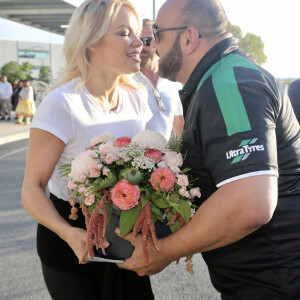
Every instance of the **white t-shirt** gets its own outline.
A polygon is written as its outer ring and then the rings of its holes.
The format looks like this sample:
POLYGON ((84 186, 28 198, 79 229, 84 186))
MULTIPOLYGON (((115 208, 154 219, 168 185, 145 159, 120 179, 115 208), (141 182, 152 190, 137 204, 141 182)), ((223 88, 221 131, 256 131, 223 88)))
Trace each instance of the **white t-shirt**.
POLYGON ((62 177, 58 168, 62 165, 68 163, 87 147, 90 145, 90 139, 96 137, 102 134, 108 132, 116 137, 126 136, 131 137, 145 128, 145 123, 153 116, 147 104, 147 95, 145 91, 138 91, 124 87, 121 83, 118 87, 119 97, 119 105, 116 111, 104 111, 101 107, 89 92, 85 86, 76 89, 80 79, 76 78, 52 91, 43 100, 38 108, 31 124, 31 128, 38 128, 51 133, 63 141, 66 145, 61 155, 48 184, 50 192, 59 198, 69 201, 70 193, 67 188, 67 183, 70 178, 62 177))
POLYGON ((133 74, 133 80, 143 85, 147 89, 148 95, 148 103, 152 112, 153 116, 151 120, 146 124, 146 129, 158 132, 162 134, 168 141, 171 135, 173 127, 174 116, 182 116, 183 112, 182 105, 179 96, 178 91, 182 89, 182 85, 178 82, 173 82, 163 78, 159 78, 156 87, 165 105, 166 109, 165 111, 160 110, 159 106, 155 97, 153 93, 154 88, 150 80, 140 72, 136 72, 138 73, 133 74))
POLYGON ((10 99, 12 95, 13 91, 12 90, 12 85, 8 82, 5 83, 1 82, 0 83, 0 99, 10 99))

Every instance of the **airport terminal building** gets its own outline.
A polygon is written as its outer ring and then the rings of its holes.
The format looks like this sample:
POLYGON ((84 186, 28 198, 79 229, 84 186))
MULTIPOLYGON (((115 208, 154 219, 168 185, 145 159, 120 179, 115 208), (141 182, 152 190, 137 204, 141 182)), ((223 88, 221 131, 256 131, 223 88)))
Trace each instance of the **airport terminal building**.
POLYGON ((58 78, 65 65, 63 51, 63 45, 59 44, 28 42, 20 41, 0 40, 0 69, 4 65, 11 61, 18 62, 19 66, 25 62, 28 62, 34 66, 32 76, 36 78, 39 76, 39 71, 41 67, 45 66, 49 66, 51 70, 52 77, 52 81, 56 81, 58 78))

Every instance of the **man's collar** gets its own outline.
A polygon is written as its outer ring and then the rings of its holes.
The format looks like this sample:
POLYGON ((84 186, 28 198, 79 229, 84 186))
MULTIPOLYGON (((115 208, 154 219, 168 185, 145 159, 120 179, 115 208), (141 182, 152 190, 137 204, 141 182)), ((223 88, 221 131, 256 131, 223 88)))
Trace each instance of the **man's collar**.
POLYGON ((210 49, 199 62, 194 69, 185 85, 184 85, 183 89, 179 91, 180 96, 182 101, 193 93, 199 82, 204 75, 207 71, 213 64, 221 59, 228 54, 238 49, 237 43, 234 37, 229 38, 225 39, 220 42, 210 49))

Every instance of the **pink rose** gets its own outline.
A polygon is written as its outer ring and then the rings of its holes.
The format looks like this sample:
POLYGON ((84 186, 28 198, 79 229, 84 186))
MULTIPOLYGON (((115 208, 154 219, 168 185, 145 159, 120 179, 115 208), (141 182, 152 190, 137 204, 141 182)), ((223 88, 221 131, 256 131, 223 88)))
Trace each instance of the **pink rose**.
POLYGON ((189 184, 188 179, 189 178, 185 175, 178 175, 177 182, 178 185, 183 186, 187 186, 189 184))
POLYGON ((109 141, 112 141, 115 137, 108 133, 104 133, 106 134, 103 134, 97 137, 91 139, 91 145, 93 146, 99 143, 105 143, 109 141))
POLYGON ((153 163, 158 163, 162 158, 162 154, 160 150, 156 149, 154 149, 146 148, 145 156, 153 160, 155 162, 153 163))
POLYGON ((140 197, 140 190, 138 186, 136 185, 131 184, 125 179, 123 179, 114 186, 111 190, 111 198, 113 202, 116 206, 117 207, 122 210, 128 210, 132 208, 138 204, 138 201, 140 197))
POLYGON ((116 147, 125 147, 131 143, 131 138, 123 136, 124 137, 120 137, 115 140, 113 145, 116 147))
POLYGON ((195 188, 192 188, 190 191, 191 196, 192 198, 196 197, 200 198, 201 197, 201 193, 199 187, 195 188))
POLYGON ((86 190, 85 187, 81 186, 78 190, 78 193, 81 194, 85 193, 86 190))
POLYGON ((180 195, 187 198, 190 198, 190 195, 188 191, 187 191, 185 187, 181 187, 178 192, 179 192, 180 195))
POLYGON ((69 180, 67 185, 70 190, 72 191, 76 189, 77 187, 76 183, 75 185, 74 182, 71 180, 69 180))
POLYGON ((108 153, 105 158, 106 159, 104 159, 107 164, 111 164, 114 160, 114 156, 112 154, 108 153))
POLYGON ((167 167, 163 167, 157 169, 152 173, 149 181, 154 189, 157 190, 163 191, 167 191, 171 190, 174 186, 176 178, 175 179, 175 174, 167 167))
POLYGON ((87 206, 89 206, 93 204, 95 200, 95 194, 91 192, 88 192, 86 195, 84 202, 87 206))
POLYGON ((100 171, 95 169, 92 169, 90 172, 89 177, 94 178, 96 178, 100 176, 100 171))
POLYGON ((108 172, 110 172, 110 169, 106 167, 103 167, 102 171, 103 175, 108 176, 108 172))
POLYGON ((177 153, 173 151, 169 151, 167 152, 166 152, 163 158, 163 160, 168 167, 172 166, 177 167, 181 167, 183 163, 183 161, 181 153, 177 153))

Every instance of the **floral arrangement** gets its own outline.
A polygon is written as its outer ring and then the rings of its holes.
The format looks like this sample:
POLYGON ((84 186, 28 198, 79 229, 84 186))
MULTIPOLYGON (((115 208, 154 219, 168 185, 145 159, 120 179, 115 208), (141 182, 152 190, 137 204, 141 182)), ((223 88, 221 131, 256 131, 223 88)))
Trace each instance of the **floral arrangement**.
MULTIPOLYGON (((147 247, 150 242, 158 251, 155 227, 155 222, 164 222, 164 217, 168 220, 167 224, 173 233, 188 222, 195 212, 192 202, 193 198, 201 196, 199 188, 191 188, 187 174, 188 169, 180 169, 183 163, 183 159, 180 153, 180 140, 173 140, 169 144, 161 134, 146 130, 137 134, 133 138, 125 137, 114 138, 110 133, 103 134, 91 140, 91 145, 83 152, 79 153, 72 163, 61 167, 64 171, 64 175, 69 176, 68 187, 72 192, 73 197, 70 202, 72 206, 70 218, 77 219, 77 210, 75 206, 75 198, 79 200, 85 219, 87 230, 87 249, 90 257, 94 257, 93 244, 104 253, 109 244, 106 237, 106 229, 113 213, 119 214, 120 218, 119 227, 122 235, 133 232, 131 243, 134 247, 136 235, 142 233, 143 248, 145 263, 149 263, 147 247)), ((187 263, 187 270, 192 272, 192 265, 189 257, 187 263)))

